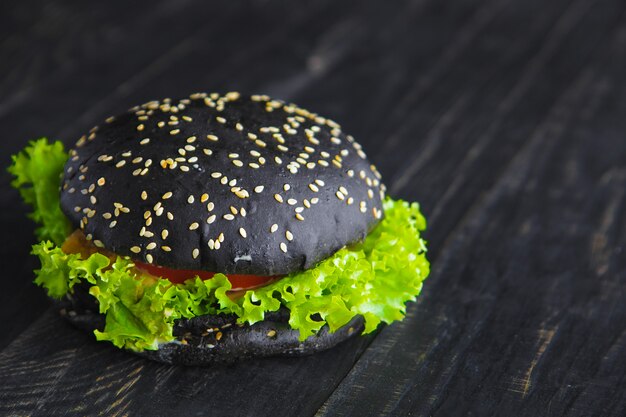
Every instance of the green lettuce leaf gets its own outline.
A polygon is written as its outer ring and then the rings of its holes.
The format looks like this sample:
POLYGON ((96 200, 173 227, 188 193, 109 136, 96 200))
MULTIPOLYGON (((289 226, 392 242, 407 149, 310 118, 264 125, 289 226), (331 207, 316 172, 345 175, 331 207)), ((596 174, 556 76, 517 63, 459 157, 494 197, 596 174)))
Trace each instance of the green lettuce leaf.
POLYGON ((386 216, 361 245, 341 250, 312 269, 292 274, 267 286, 248 291, 240 298, 233 300, 226 294, 232 287, 224 274, 217 274, 213 279, 204 281, 197 277, 182 284, 173 284, 165 279, 154 279, 137 274, 130 259, 119 256, 112 265, 108 258, 97 253, 84 260, 75 254, 66 254, 51 242, 43 242, 33 246, 33 253, 39 257, 42 265, 35 282, 45 288, 50 296, 59 298, 72 291, 73 286, 82 281, 90 284, 90 292, 99 302, 100 313, 106 315, 105 331, 96 331, 97 339, 110 341, 117 346, 135 350, 156 349, 159 343, 173 340, 173 322, 180 318, 191 318, 199 315, 227 313, 237 315, 239 323, 254 323, 263 320, 266 313, 284 306, 290 311, 289 326, 299 331, 301 341, 315 334, 326 324, 333 332, 359 314, 365 318, 365 333, 374 331, 381 322, 389 323, 404 318, 406 302, 414 300, 422 288, 422 282, 429 273, 429 264, 425 257, 426 247, 419 234, 426 226, 417 204, 388 199, 383 203, 386 216))
POLYGON ((33 208, 33 212, 28 216, 40 225, 36 230, 36 234, 39 240, 49 239, 59 245, 64 241, 70 230, 70 223, 61 211, 59 201, 59 190, 63 168, 69 156, 61 142, 49 143, 45 137, 31 142, 22 152, 12 156, 12 165, 7 169, 15 177, 11 184, 18 189, 24 201, 33 208))
POLYGON ((85 282, 91 295, 97 299, 100 312, 106 316, 105 329, 95 332, 97 340, 108 340, 116 346, 133 350, 156 349, 160 343, 173 340, 174 320, 208 314, 235 314, 239 322, 252 324, 263 320, 267 312, 276 311, 283 305, 290 311, 289 325, 298 331, 301 341, 315 334, 326 324, 333 332, 358 315, 365 317, 365 333, 374 331, 381 322, 388 323, 404 318, 406 302, 414 300, 419 293, 429 272, 425 243, 419 234, 427 226, 417 204, 389 199, 384 200, 385 217, 361 244, 342 249, 312 269, 292 274, 266 286, 245 292, 243 296, 233 300, 227 294, 232 286, 224 274, 216 274, 212 279, 204 281, 197 277, 182 284, 173 284, 165 279, 156 279, 138 274, 129 258, 118 256, 114 262, 104 255, 96 253, 83 260, 78 254, 66 254, 59 247, 70 231, 69 223, 60 210, 59 181, 67 155, 59 142, 50 145, 44 138, 32 143, 21 153, 13 157, 13 164, 8 170, 17 177, 13 183, 20 191, 25 201, 34 207, 32 218, 42 225, 37 232, 44 241, 33 246, 32 253, 38 256, 42 266, 36 273, 35 283, 45 288, 49 296, 59 299, 71 292, 76 284, 85 282))

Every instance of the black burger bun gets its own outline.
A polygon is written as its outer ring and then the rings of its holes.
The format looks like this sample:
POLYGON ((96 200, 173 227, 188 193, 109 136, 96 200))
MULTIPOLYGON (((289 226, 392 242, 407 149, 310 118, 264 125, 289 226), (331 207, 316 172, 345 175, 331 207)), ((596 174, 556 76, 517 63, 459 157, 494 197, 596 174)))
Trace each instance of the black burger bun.
MULTIPOLYGON (((140 261, 172 268, 202 270, 235 274, 279 275, 310 268, 342 247, 363 239, 383 215, 381 201, 385 191, 379 174, 352 137, 344 133, 336 123, 295 106, 263 96, 244 96, 237 93, 222 94, 195 94, 185 99, 153 101, 131 109, 126 113, 110 118, 78 141, 65 168, 61 197, 62 209, 76 228, 80 228, 96 245, 140 261)), ((171 347, 167 351, 174 352, 184 347, 171 347)), ((261 333, 270 328, 263 325, 261 333)))
MULTIPOLYGON (((249 325, 240 325, 236 323, 236 315, 207 315, 177 321, 174 328, 175 341, 160 344, 158 350, 146 350, 135 353, 143 357, 159 362, 173 365, 196 366, 206 366, 218 364, 226 364, 257 357, 284 356, 291 357, 308 355, 331 348, 353 336, 360 334, 364 328, 364 321, 361 316, 357 316, 344 326, 331 333, 326 325, 317 334, 301 342, 298 337, 298 331, 291 329, 288 323, 289 313, 284 307, 276 312, 267 313, 264 321, 249 325)), ((75 286, 74 293, 66 296, 60 304, 63 316, 75 326, 90 333, 96 330, 104 330, 105 316, 97 313, 98 307, 94 298, 89 295, 87 286, 75 286)))

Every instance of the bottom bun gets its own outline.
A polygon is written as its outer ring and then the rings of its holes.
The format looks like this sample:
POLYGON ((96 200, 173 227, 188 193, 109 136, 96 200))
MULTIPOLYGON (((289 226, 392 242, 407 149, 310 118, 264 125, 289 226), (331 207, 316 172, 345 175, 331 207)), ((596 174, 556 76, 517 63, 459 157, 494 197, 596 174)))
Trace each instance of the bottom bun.
MULTIPOLYGON (((303 356, 328 349, 353 336, 361 333, 364 328, 364 319, 359 315, 342 327, 331 333, 326 325, 319 332, 303 341, 299 341, 299 331, 289 328, 289 310, 283 307, 276 312, 266 313, 264 321, 253 324, 237 324, 235 315, 209 315, 177 320, 174 326, 175 341, 160 344, 158 349, 133 352, 140 356, 159 362, 174 365, 205 366, 220 363, 229 363, 257 357, 280 356, 303 356)), ((105 315, 99 314, 96 300, 82 286, 75 286, 73 294, 67 296, 61 303, 61 314, 75 326, 86 331, 103 330, 105 323, 105 315)))

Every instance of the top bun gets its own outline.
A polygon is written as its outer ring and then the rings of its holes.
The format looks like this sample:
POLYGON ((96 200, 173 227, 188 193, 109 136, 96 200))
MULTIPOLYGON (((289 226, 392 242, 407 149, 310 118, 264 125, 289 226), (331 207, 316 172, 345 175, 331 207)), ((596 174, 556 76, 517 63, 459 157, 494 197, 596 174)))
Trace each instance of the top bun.
POLYGON ((62 210, 96 245, 144 262, 179 269, 194 269, 235 274, 279 275, 309 268, 346 245, 362 240, 383 215, 381 202, 385 189, 378 172, 351 136, 344 134, 338 124, 293 105, 259 95, 245 96, 232 92, 224 95, 198 93, 180 100, 167 99, 145 103, 94 128, 77 142, 65 167, 61 199, 62 210))

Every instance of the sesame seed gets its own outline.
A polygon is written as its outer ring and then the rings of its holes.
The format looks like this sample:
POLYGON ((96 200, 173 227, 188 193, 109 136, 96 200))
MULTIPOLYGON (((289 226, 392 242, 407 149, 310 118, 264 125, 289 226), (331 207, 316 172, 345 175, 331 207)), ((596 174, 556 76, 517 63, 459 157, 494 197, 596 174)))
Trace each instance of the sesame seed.
POLYGON ((207 211, 211 212, 211 210, 212 212, 215 206, 213 202, 209 202, 207 205, 207 211))
POLYGON ((153 256, 150 254, 146 254, 146 261, 147 259, 148 263, 152 263, 153 261, 153 256))
POLYGON ((281 195, 279 194, 274 194, 274 196, 275 200, 279 202, 279 203, 283 203, 283 199, 281 195))
POLYGON ((218 137, 214 135, 210 134, 208 136, 207 134, 207 139, 211 140, 212 141, 218 141, 218 137))
POLYGON ((162 195, 162 199, 167 199, 171 198, 173 194, 171 194, 173 193, 169 191, 167 192, 166 193, 162 195))
POLYGON ((162 246, 161 249, 166 252, 170 252, 171 251, 171 247, 167 246, 162 246))
POLYGON ((184 172, 188 172, 190 170, 188 166, 182 165, 180 166, 180 170, 184 172))
POLYGON ((347 200, 347 204, 350 205, 352 205, 354 200, 352 197, 349 197, 347 200))
MULTIPOLYGON (((238 191, 234 191, 234 193, 237 197, 241 199, 245 199, 245 198, 249 197, 249 193, 245 190, 236 190, 238 191)), ((238 187, 237 187, 235 188, 240 188, 238 187)))
POLYGON ((264 190, 264 186, 260 185, 261 186, 256 186, 254 189, 254 190, 256 193, 260 193, 264 190))
MULTIPOLYGON (((107 220, 112 218, 112 214, 108 212, 106 212, 101 216, 105 219, 107 219, 107 220)), ((78 212, 80 209, 79 207, 75 207, 79 209, 79 210, 77 210, 78 212)))
POLYGON ((248 212, 244 209, 246 208, 241 207, 240 212, 240 213, 242 217, 246 217, 247 213, 248 212))
POLYGON ((228 178, 225 176, 220 179, 220 183, 224 185, 228 183, 228 178))
POLYGON ((203 151, 205 154, 209 156, 212 155, 212 151, 210 149, 204 148, 203 151))
POLYGON ((260 152, 259 152, 255 150, 251 150, 250 153, 253 157, 257 157, 261 156, 260 152))
POLYGON ((297 200, 296 200, 292 198, 291 198, 287 200, 287 202, 289 205, 293 205, 297 204, 297 200))
POLYGON ((195 250, 194 248, 192 252, 192 256, 195 260, 199 255, 199 251, 196 247, 195 250))
POLYGON ((283 186, 284 191, 289 191, 291 187, 290 188, 290 184, 286 183, 283 186))
POLYGON ((244 129, 243 125, 241 123, 237 123, 236 125, 236 129, 239 131, 243 131, 244 129))
POLYGON ((287 245, 283 242, 280 243, 280 248, 282 252, 287 253, 287 245))
POLYGON ((217 250, 219 249, 221 245, 219 240, 216 240, 214 243, 214 249, 217 250))
POLYGON ((273 224, 270 228, 270 232, 273 233, 277 231, 278 230, 278 226, 277 224, 273 224))
POLYGON ((209 239, 207 243, 210 249, 213 250, 215 247, 215 243, 213 239, 209 239))
POLYGON ((218 117, 220 116, 216 117, 216 121, 222 124, 226 123, 226 119, 222 117, 218 117))
POLYGON ((288 230, 285 233, 285 235, 287 239, 287 240, 292 241, 293 239, 294 238, 292 233, 288 230))
POLYGON ((229 213, 229 214, 222 215, 224 216, 222 217, 226 220, 232 221, 235 218, 234 215, 229 213))
POLYGON ((339 190, 340 192, 345 195, 348 195, 348 192, 345 187, 341 186, 340 185, 339 190))
POLYGON ((155 249, 157 245, 156 244, 155 242, 150 242, 152 243, 149 243, 146 247, 147 250, 151 250, 155 249))
POLYGON ((312 184, 309 184, 308 187, 314 192, 318 192, 319 190, 319 189, 316 185, 312 184))
POLYGON ((315 179, 315 183, 320 186, 325 186, 325 185, 324 181, 317 179, 315 179))
POLYGON ((141 250, 142 249, 138 246, 133 246, 129 249, 134 253, 139 253, 141 250))
POLYGON ((315 197, 311 199, 311 203, 313 204, 317 204, 319 202, 319 198, 315 197))
POLYGON ((274 159, 276 163, 280 165, 281 163, 282 165, 282 159, 279 157, 277 156, 276 155, 274 159))
POLYGON ((140 124, 136 127, 137 131, 143 131, 145 126, 143 125, 145 124, 140 124))
POLYGON ((171 212, 167 212, 167 218, 170 220, 174 220, 174 217, 172 213, 171 212))
POLYGON ((115 166, 118 168, 120 168, 126 164, 126 160, 122 160, 118 162, 117 162, 115 166))
POLYGON ((243 162, 239 160, 233 160, 232 162, 235 166, 240 167, 244 166, 243 165, 243 162))
POLYGON ((188 203, 190 204, 194 203, 194 199, 195 200, 193 195, 189 195, 188 199, 187 200, 188 203))
POLYGON ((245 238, 247 237, 247 233, 245 229, 242 226, 240 229, 239 227, 239 232, 242 237, 245 238))
POLYGON ((98 179, 97 183, 100 187, 101 186, 105 185, 106 180, 104 179, 106 178, 102 177, 98 179))
POLYGON ((219 172, 213 172, 212 174, 211 172, 211 177, 214 178, 219 178, 223 175, 219 172))
POLYGON ((301 220, 299 221, 304 221, 304 217, 299 213, 296 213, 295 215, 296 219, 301 220))
POLYGON ((117 222, 118 221, 114 220, 109 224, 109 228, 114 228, 116 226, 117 222))
POLYGON ((189 229, 190 230, 196 230, 199 226, 200 225, 196 222, 194 222, 190 224, 189 229))
POLYGON ((238 211, 234 206, 230 206, 229 208, 232 214, 235 215, 239 212, 238 211))
POLYGON ((170 134, 171 135, 175 135, 179 133, 180 133, 180 129, 174 129, 169 132, 170 134))
POLYGON ((336 195, 338 199, 343 200, 344 200, 345 196, 344 195, 341 191, 338 191, 334 194, 336 195))
POLYGON ((248 163, 249 167, 254 168, 252 169, 257 169, 261 167, 256 163, 249 163, 249 165, 248 163))
POLYGON ((216 215, 214 214, 210 216, 207 219, 207 224, 212 224, 216 219, 216 215))
POLYGON ((92 195, 91 197, 90 195, 90 200, 91 204, 95 204, 94 205, 98 202, 97 201, 96 197, 92 195))
POLYGON ((224 235, 224 233, 220 233, 219 237, 218 235, 218 240, 221 242, 223 242, 225 238, 224 235))
POLYGON ((256 141, 255 139, 255 144, 258 146, 263 148, 266 147, 266 143, 263 141, 259 139, 257 139, 256 141))
POLYGON ((148 197, 147 193, 145 192, 147 191, 142 191, 141 195, 141 199, 145 201, 148 197))
POLYGON ((205 193, 201 195, 200 200, 202 203, 206 202, 209 198, 209 197, 208 193, 205 193))

